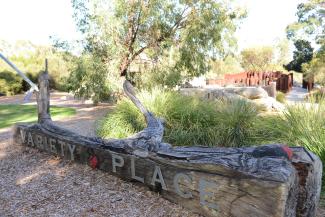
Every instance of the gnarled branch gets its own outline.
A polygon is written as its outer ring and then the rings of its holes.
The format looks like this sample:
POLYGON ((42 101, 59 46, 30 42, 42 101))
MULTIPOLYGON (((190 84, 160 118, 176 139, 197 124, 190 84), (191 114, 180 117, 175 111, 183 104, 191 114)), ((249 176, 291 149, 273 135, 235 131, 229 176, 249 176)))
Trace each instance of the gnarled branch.
POLYGON ((161 144, 164 130, 163 121, 162 119, 158 118, 157 118, 150 112, 146 109, 140 101, 135 95, 135 93, 134 89, 132 85, 129 81, 125 80, 123 86, 124 91, 126 94, 134 104, 141 112, 144 116, 147 124, 147 126, 145 129, 134 135, 131 138, 144 140, 147 143, 148 147, 147 145, 148 150, 153 151, 158 151, 159 149, 159 144, 161 144))

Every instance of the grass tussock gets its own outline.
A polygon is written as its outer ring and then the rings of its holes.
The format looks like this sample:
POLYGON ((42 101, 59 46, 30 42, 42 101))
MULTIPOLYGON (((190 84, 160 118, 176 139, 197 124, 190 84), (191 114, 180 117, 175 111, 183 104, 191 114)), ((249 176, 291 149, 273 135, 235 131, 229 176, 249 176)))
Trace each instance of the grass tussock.
POLYGON ((316 154, 325 162, 325 101, 323 100, 319 101, 319 103, 315 103, 314 99, 310 99, 308 104, 299 104, 295 106, 289 106, 286 111, 283 115, 283 119, 281 128, 286 132, 287 141, 289 145, 303 146, 310 150, 316 154))
MULTIPOLYGON (((216 146, 237 147, 279 143, 291 146, 302 146, 319 156, 325 166, 325 98, 310 98, 307 103, 295 105, 286 105, 286 109, 283 113, 269 114, 260 113, 256 107, 243 101, 226 102, 224 101, 206 101, 193 97, 183 96, 175 92, 156 89, 151 92, 143 91, 138 94, 140 99, 156 116, 164 118, 166 122, 164 137, 164 141, 177 146, 190 146, 195 145, 216 146)), ((101 124, 97 132, 99 136, 107 138, 124 138, 142 130, 145 126, 145 122, 143 116, 133 104, 128 99, 124 98, 117 105, 116 109, 113 113, 109 113, 101 124)), ((325 184, 325 177, 322 182, 325 184)))
MULTIPOLYGON (((140 99, 156 116, 164 118, 166 121, 164 141, 176 145, 195 145, 218 146, 235 147, 277 143, 286 144, 290 146, 303 146, 315 153, 325 162, 325 100, 321 100, 316 103, 314 99, 309 99, 309 103, 292 106, 287 105, 286 110, 280 114, 264 115, 259 112, 258 108, 244 101, 235 101, 231 102, 223 101, 206 101, 193 97, 183 96, 176 92, 156 89, 151 92, 143 91, 138 94, 140 99)), ((114 112, 109 114, 101 124, 98 131, 98 135, 107 138, 123 138, 131 135, 141 130, 145 127, 145 122, 142 115, 129 99, 124 99, 118 103, 114 112)))
POLYGON ((311 91, 307 99, 308 100, 310 101, 311 100, 317 103, 320 102, 324 101, 325 99, 325 88, 320 89, 311 91))
MULTIPOLYGON (((309 99, 308 103, 287 106, 285 111, 281 113, 270 114, 266 113, 260 113, 257 107, 244 101, 235 101, 231 102, 223 101, 209 101, 201 100, 195 97, 183 96, 176 92, 156 89, 151 92, 143 91, 138 94, 141 101, 144 102, 145 106, 157 116, 166 119, 164 141, 176 146, 191 146, 195 145, 216 146, 232 147, 253 146, 278 143, 293 146, 302 146, 316 154, 325 162, 325 99, 319 100, 309 99)), ((124 138, 142 130, 145 126, 144 118, 132 102, 125 98, 117 104, 116 109, 105 118, 100 124, 97 134, 102 137, 107 138, 124 138)))
MULTIPOLYGON (((184 96, 176 92, 158 89, 155 89, 150 92, 146 91, 139 92, 138 96, 148 109, 153 112, 156 116, 164 118, 166 122, 164 137, 164 141, 176 145, 190 145, 223 146, 237 147, 242 146, 249 145, 250 143, 252 129, 257 118, 258 112, 256 107, 244 101, 227 102, 215 101, 205 101, 194 97, 184 96)), ((131 135, 141 130, 145 127, 145 122, 143 116, 129 100, 125 98, 118 103, 114 112, 109 114, 101 124, 97 132, 99 136, 107 138, 123 138, 131 135)))

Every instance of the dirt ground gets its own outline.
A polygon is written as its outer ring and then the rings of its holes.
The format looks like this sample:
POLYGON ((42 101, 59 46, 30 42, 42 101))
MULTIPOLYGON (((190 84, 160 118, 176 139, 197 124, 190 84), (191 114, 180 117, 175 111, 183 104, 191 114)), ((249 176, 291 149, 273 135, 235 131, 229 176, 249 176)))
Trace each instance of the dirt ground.
MULTIPOLYGON (((93 170, 89 166, 71 163, 31 148, 14 145, 11 141, 11 128, 0 129, 0 217, 6 216, 31 216, 36 217, 51 216, 55 217, 60 216, 123 216, 127 217, 138 216, 180 216, 188 217, 197 215, 179 206, 164 199, 154 192, 150 191, 146 188, 132 183, 126 182, 120 179, 98 170, 93 170)), ((51 97, 51 104, 72 107, 77 109, 77 115, 57 122, 59 125, 84 135, 95 136, 95 131, 96 121, 103 117, 113 107, 107 104, 95 107, 80 101, 72 99, 70 95, 58 93, 53 93, 51 97)), ((8 98, 0 97, 0 104, 7 103, 22 103, 22 96, 17 96, 8 98)), ((325 213, 324 209, 320 209, 318 217, 324 217, 325 213)))

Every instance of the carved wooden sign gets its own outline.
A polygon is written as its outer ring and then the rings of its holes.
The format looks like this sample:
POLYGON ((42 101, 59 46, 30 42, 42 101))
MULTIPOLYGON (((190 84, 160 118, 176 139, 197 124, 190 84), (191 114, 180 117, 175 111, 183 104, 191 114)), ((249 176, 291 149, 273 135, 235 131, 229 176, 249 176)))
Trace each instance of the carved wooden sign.
POLYGON ((82 136, 57 126, 52 122, 48 110, 47 76, 41 76, 39 102, 39 123, 31 125, 17 124, 14 130, 14 142, 48 152, 66 159, 91 166, 128 180, 144 184, 153 190, 159 191, 164 198, 179 204, 205 216, 268 217, 276 217, 315 216, 316 209, 320 193, 322 167, 321 162, 317 156, 298 147, 290 148, 280 145, 270 145, 257 147, 239 148, 178 147, 173 147, 162 142, 163 126, 162 121, 147 111, 136 97, 130 84, 126 82, 124 88, 126 93, 146 117, 148 127, 130 138, 105 140, 99 138, 82 136))

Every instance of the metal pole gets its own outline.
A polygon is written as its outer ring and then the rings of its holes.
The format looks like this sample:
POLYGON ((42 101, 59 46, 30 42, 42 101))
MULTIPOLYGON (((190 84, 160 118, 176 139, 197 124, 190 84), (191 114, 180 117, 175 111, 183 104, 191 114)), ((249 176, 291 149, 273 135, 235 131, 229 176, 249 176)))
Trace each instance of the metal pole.
POLYGON ((5 57, 0 53, 0 58, 1 58, 10 66, 22 77, 23 77, 23 78, 31 87, 31 89, 38 91, 39 91, 38 87, 21 71, 12 63, 5 57))

